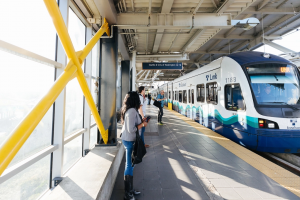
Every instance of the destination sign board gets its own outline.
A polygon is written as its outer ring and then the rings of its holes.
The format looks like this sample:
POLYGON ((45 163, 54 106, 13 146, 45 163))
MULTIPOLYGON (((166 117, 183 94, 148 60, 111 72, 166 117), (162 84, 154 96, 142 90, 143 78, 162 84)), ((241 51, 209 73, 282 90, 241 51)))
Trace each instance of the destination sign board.
POLYGON ((181 63, 142 63, 142 66, 143 70, 183 70, 183 64, 181 63))

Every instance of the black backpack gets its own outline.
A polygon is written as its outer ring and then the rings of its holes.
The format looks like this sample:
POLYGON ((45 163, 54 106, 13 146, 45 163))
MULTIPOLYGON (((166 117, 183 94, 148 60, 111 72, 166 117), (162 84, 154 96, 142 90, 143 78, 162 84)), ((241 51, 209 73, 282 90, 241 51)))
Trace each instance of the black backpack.
MULTIPOLYGON (((144 142, 143 141, 139 134, 139 131, 136 125, 137 130, 136 131, 136 140, 135 140, 133 149, 131 158, 132 160, 132 166, 135 166, 133 165, 138 164, 142 162, 142 159, 145 155, 147 153, 144 142)), ((140 117, 141 119, 141 116, 140 117)))

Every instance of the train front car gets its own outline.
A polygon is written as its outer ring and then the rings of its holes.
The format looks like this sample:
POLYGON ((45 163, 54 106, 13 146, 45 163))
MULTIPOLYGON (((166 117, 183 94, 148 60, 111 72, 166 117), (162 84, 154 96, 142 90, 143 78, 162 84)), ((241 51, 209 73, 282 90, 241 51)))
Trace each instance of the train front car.
POLYGON ((261 52, 254 52, 250 51, 231 54, 223 58, 221 69, 222 69, 222 83, 224 90, 224 107, 227 117, 218 116, 222 122, 223 126, 222 134, 231 139, 251 149, 264 152, 289 153, 300 153, 300 85, 299 72, 296 67, 289 61, 277 56, 273 55, 268 56, 261 52), (227 115, 230 111, 230 117, 227 115))

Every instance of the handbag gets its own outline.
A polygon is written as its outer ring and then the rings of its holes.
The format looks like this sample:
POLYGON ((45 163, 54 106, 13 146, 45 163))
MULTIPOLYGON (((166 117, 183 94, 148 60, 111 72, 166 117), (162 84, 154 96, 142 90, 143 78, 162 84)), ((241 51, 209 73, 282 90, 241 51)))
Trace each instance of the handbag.
POLYGON ((145 146, 145 145, 139 134, 139 131, 137 127, 136 136, 136 140, 135 140, 133 149, 131 158, 132 160, 132 167, 136 164, 137 164, 141 163, 143 158, 147 152, 145 146))
POLYGON ((161 107, 161 102, 160 102, 156 100, 155 99, 153 105, 159 108, 161 107))
MULTIPOLYGON (((140 137, 138 128, 136 125, 137 130, 136 131, 136 139, 133 146, 133 149, 131 157, 132 161, 132 167, 136 164, 141 163, 143 158, 147 152, 145 146, 145 145, 141 137, 140 137)), ((142 122, 142 118, 140 114, 138 113, 139 116, 142 122)))

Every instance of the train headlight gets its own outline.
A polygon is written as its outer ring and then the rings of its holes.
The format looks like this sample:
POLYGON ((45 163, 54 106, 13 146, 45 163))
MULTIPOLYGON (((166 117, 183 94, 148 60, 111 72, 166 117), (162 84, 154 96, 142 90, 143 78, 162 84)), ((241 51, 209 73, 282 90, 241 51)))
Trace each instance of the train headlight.
POLYGON ((268 123, 268 128, 275 128, 275 124, 273 123, 268 123))
POLYGON ((258 124, 259 128, 275 129, 279 129, 279 127, 277 123, 273 121, 262 119, 258 119, 258 124))

